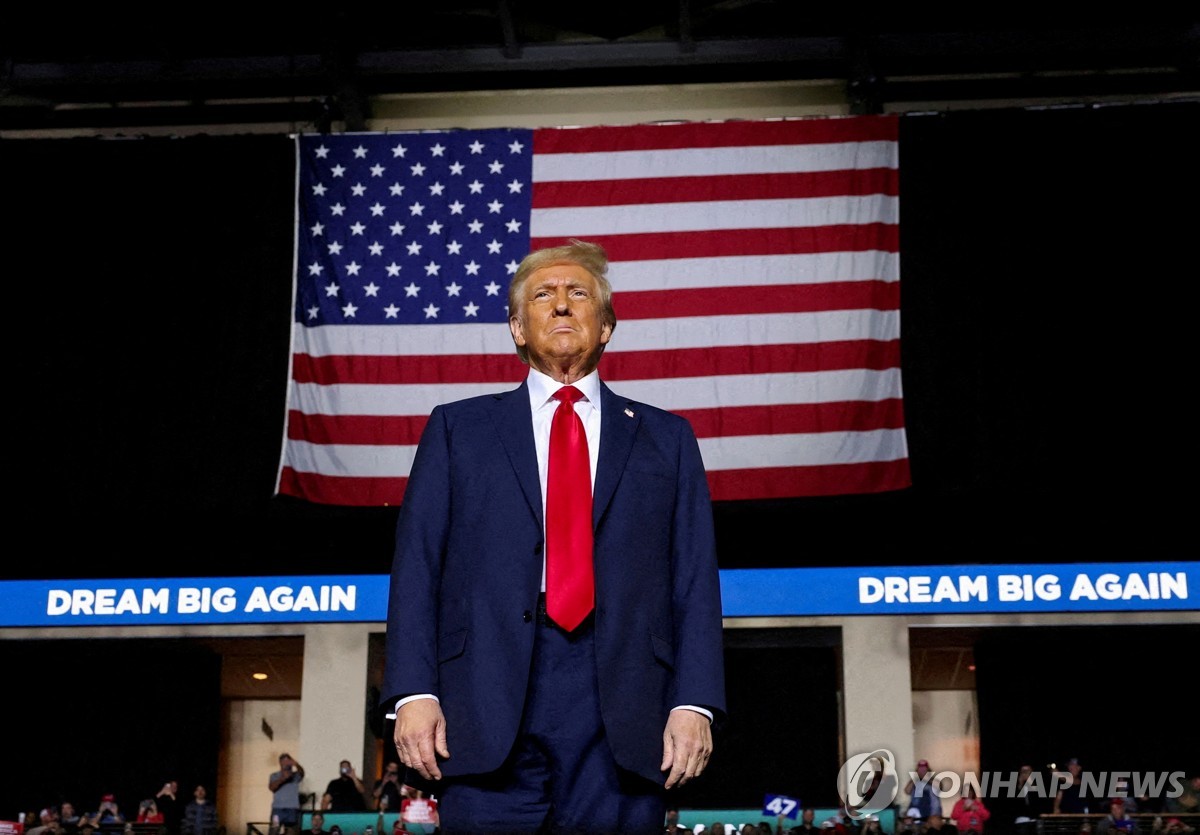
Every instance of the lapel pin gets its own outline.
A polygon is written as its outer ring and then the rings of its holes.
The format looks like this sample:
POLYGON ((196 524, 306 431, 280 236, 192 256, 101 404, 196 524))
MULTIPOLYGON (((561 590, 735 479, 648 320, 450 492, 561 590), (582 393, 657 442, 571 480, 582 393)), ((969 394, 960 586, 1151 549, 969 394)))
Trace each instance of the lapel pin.
POLYGON ((631 418, 634 417, 634 413, 631 409, 627 408, 623 411, 627 416, 631 418))

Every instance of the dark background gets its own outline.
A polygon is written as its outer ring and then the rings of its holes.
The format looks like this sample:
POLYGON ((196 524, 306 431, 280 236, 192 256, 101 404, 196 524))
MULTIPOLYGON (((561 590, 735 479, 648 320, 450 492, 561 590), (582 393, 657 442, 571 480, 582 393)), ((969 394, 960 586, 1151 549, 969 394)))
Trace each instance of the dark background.
MULTIPOLYGON (((913 476, 911 489, 876 495, 716 504, 721 567, 1176 560, 1194 557, 1194 411, 1196 284, 1196 102, 1034 110, 998 110, 900 117, 903 390, 913 476)), ((287 136, 196 137, 184 139, 0 140, 0 181, 7 199, 2 270, 8 292, 10 547, 3 574, 8 579, 387 573, 395 509, 323 507, 272 495, 283 427, 291 296, 293 153, 287 136)), ((45 790, 47 775, 80 772, 55 782, 89 808, 112 786, 127 813, 174 768, 182 780, 209 779, 220 742, 212 661, 171 642, 2 642, 0 662, 19 676, 0 784, 21 799, 45 790)), ((998 634, 980 648, 994 666, 978 677, 983 765, 1008 768, 1020 755, 1110 757, 1125 767, 1170 767, 1195 753, 1185 733, 1148 728, 1170 697, 1152 684, 1197 637, 1194 626, 1167 632, 1139 628, 998 634), (1118 702, 1104 683, 1115 673, 1128 683, 1118 702)), ((756 805, 765 791, 811 793, 812 780, 836 772, 838 719, 833 649, 786 646, 730 648, 729 705, 744 704, 726 730, 730 755, 694 788, 693 806, 756 805), (799 750, 777 751, 781 739, 800 739, 799 750)))

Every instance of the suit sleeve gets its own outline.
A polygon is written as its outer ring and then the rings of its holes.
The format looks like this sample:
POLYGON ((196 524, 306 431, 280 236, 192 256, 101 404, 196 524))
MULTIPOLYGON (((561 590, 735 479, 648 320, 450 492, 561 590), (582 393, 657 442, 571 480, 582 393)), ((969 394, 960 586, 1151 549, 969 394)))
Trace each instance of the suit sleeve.
POLYGON ((672 536, 672 610, 675 614, 676 667, 671 705, 698 705, 712 710, 716 724, 724 718, 725 706, 722 623, 719 575, 710 493, 698 443, 689 423, 681 421, 677 491, 672 536))
POLYGON ((387 625, 385 679, 381 707, 390 711, 398 698, 417 693, 439 694, 437 670, 438 605, 442 564, 450 525, 450 475, 449 432, 444 409, 439 406, 431 414, 417 448, 397 522, 395 549, 390 579, 387 625))

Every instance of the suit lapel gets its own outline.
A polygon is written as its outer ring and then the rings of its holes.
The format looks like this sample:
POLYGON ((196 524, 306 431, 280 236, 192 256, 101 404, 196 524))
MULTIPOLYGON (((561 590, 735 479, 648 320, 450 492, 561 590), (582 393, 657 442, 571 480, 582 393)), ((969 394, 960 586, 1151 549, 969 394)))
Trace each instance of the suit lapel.
POLYGON ((518 389, 495 395, 495 408, 493 414, 500 441, 506 452, 521 488, 539 525, 543 525, 541 491, 537 465, 537 458, 532 428, 532 420, 527 383, 523 383, 518 389))
POLYGON ((614 393, 601 381, 602 424, 601 439, 598 460, 598 470, 594 484, 593 509, 593 527, 597 528, 621 478, 631 451, 641 418, 631 406, 631 401, 614 393))

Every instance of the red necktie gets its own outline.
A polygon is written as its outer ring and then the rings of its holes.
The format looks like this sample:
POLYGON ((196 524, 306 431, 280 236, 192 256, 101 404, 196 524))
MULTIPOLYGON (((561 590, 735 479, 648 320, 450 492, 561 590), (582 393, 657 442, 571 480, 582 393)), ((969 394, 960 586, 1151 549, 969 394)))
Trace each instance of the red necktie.
POLYGON ((592 506, 590 459, 585 428, 572 405, 583 396, 574 386, 565 386, 552 395, 560 401, 552 420, 550 434, 546 513, 546 580, 547 614, 557 624, 568 631, 575 629, 592 610, 594 602, 592 506))

